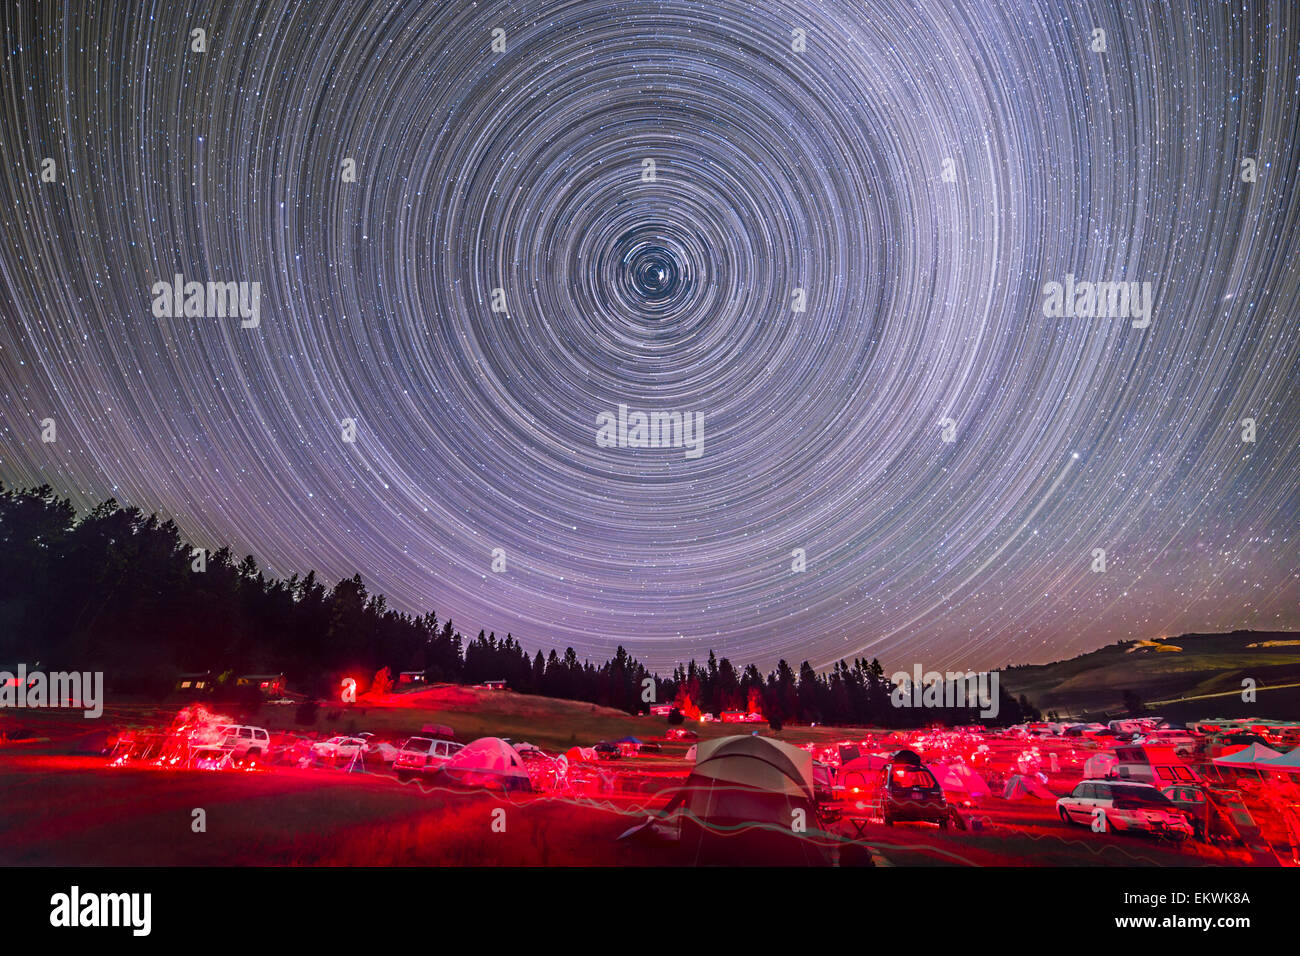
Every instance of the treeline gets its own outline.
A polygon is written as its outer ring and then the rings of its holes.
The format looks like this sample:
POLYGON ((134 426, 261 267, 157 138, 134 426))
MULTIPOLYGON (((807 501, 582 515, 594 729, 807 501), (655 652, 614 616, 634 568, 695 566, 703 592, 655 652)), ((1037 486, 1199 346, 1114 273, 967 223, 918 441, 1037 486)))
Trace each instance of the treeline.
MULTIPOLYGON (((281 579, 265 575, 251 555, 238 561, 228 548, 200 554, 182 539, 175 523, 108 500, 78 519, 70 502, 44 487, 0 491, 0 665, 22 662, 48 670, 102 670, 115 691, 167 693, 179 672, 284 673, 292 687, 317 695, 332 695, 342 674, 364 679, 380 671, 422 671, 428 680, 469 684, 500 679, 519 692, 584 701, 637 713, 655 702, 678 702, 687 716, 731 710, 758 711, 775 723, 903 726, 934 722, 974 722, 974 712, 900 709, 890 704, 888 682, 878 661, 839 662, 829 674, 817 674, 806 661, 797 673, 783 660, 765 678, 753 664, 741 670, 710 652, 707 664, 680 664, 668 679, 651 673, 622 647, 601 666, 579 660, 574 650, 529 653, 508 633, 503 640, 482 631, 467 641, 451 621, 390 609, 383 595, 371 595, 358 574, 327 587, 313 572, 281 579)), ((998 724, 1037 718, 1025 700, 1013 701, 1003 691, 998 724)))

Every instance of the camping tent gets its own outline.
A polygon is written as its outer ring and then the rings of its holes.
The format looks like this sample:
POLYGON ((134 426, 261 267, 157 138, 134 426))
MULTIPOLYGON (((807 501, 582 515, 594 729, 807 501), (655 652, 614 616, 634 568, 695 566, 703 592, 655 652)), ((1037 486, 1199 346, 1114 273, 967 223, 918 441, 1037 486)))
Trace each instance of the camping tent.
POLYGON ((1049 800, 1055 800, 1055 796, 1033 777, 1021 775, 1013 775, 1007 780, 1003 793, 1003 798, 1009 800, 1018 800, 1030 798, 1049 800))
POLYGON ((879 786, 881 775, 888 764, 888 759, 874 754, 866 754, 841 765, 837 780, 839 784, 849 790, 865 791, 879 786))
POLYGON ((1109 775, 1118 765, 1118 759, 1114 754, 1098 753, 1088 758, 1084 765, 1084 779, 1102 779, 1109 775))
POLYGON ((685 756, 685 760, 692 762, 697 761, 698 745, 692 744, 687 750, 685 756))
POLYGON ((990 796, 990 791, 984 779, 967 766, 961 763, 943 764, 929 764, 928 767, 941 787, 946 793, 961 795, 973 799, 980 799, 990 796))
POLYGON ((497 737, 485 737, 474 741, 453 755, 442 767, 435 778, 461 785, 480 788, 510 790, 531 790, 532 786, 523 762, 518 753, 511 745, 497 737))
POLYGON ((817 837, 818 822, 813 786, 812 758, 809 752, 774 739, 755 735, 721 737, 697 744, 697 759, 693 770, 665 808, 667 812, 682 810, 682 845, 694 864, 826 865, 830 862, 828 849, 817 837), (806 830, 794 825, 801 822, 806 830))
POLYGON ((598 758, 593 748, 579 747, 576 746, 569 749, 564 755, 570 764, 586 762, 595 762, 598 758))
POLYGON ((1022 775, 1031 775, 1037 773, 1041 765, 1042 760, 1039 752, 1036 749, 1019 754, 1016 763, 1018 773, 1022 775))
POLYGON ((1218 766, 1245 768, 1257 765, 1266 765, 1267 761, 1282 756, 1279 752, 1261 744, 1251 744, 1225 756, 1214 758, 1213 763, 1218 766))

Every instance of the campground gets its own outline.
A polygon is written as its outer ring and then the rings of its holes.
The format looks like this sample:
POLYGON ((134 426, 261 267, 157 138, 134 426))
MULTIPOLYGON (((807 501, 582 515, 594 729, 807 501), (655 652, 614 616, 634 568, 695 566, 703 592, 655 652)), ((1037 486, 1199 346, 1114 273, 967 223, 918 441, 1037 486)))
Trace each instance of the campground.
POLYGON ((691 722, 689 728, 670 728, 664 717, 638 717, 589 705, 459 687, 435 687, 334 711, 323 706, 313 726, 302 726, 291 708, 264 705, 255 719, 269 730, 281 757, 221 771, 161 765, 158 760, 113 760, 104 738, 164 724, 174 713, 165 707, 123 705, 110 709, 92 731, 79 719, 50 710, 25 716, 25 737, 0 747, 0 864, 23 866, 306 865, 683 866, 701 862, 688 847, 654 837, 654 826, 629 839, 625 835, 659 814, 692 773, 698 748, 755 733, 794 754, 838 765, 843 748, 883 755, 913 746, 938 763, 971 761, 994 785, 977 794, 949 794, 958 825, 942 829, 929 823, 886 823, 868 798, 843 782, 818 814, 810 835, 841 865, 914 866, 1236 866, 1252 862, 1243 849, 1196 840, 1172 841, 1147 833, 1100 832, 1061 820, 1055 799, 1070 793, 1102 746, 1097 740, 949 730, 895 731, 815 727, 790 728, 691 722), (361 729, 395 742, 434 723, 454 727, 458 740, 510 738, 525 753, 548 766, 566 752, 573 758, 562 785, 516 790, 448 785, 439 777, 402 779, 378 756, 354 762, 288 759, 316 740, 361 729), (627 740, 616 759, 588 759, 597 739, 627 740), (1018 773, 1042 783, 1008 800, 1000 783, 1018 773))
MULTIPOLYGON (((0 823, 0 854, 5 865, 33 866, 298 865, 489 865, 668 866, 690 864, 669 849, 616 838, 641 819, 651 802, 640 793, 615 793, 576 799, 537 794, 461 793, 399 781, 390 774, 277 768, 248 773, 108 767, 102 758, 32 755, 0 757, 0 797, 7 809, 0 823), (206 811, 206 832, 193 832, 193 809, 206 811), (504 832, 493 831, 493 810, 505 810, 504 832)), ((1061 824, 1051 806, 998 801, 1007 805, 987 807, 993 826, 985 831, 946 833, 921 825, 892 827, 868 823, 858 839, 870 846, 877 865, 1056 865, 1181 866, 1233 862, 1204 847, 1202 853, 1117 834, 1098 834, 1061 824)), ((848 825, 837 828, 846 840, 853 834, 848 825)))

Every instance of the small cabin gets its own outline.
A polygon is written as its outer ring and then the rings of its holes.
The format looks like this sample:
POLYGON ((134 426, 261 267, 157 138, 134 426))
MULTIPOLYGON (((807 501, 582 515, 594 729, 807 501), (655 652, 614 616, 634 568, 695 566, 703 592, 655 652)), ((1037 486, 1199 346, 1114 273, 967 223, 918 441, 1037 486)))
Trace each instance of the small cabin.
POLYGON ((257 687, 264 697, 278 697, 283 695, 285 687, 285 679, 283 674, 249 674, 236 677, 236 687, 257 687))

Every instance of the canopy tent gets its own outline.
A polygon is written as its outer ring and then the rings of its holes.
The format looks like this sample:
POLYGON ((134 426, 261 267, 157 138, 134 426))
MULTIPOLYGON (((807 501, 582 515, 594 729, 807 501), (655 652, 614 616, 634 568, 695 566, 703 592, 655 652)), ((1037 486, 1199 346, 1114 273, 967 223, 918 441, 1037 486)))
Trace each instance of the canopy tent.
POLYGON ((811 753, 781 741, 755 735, 721 737, 696 745, 697 760, 693 770, 667 806, 666 812, 682 809, 682 845, 695 863, 724 864, 763 863, 767 865, 827 865, 830 861, 828 848, 816 839, 817 822, 811 753))
POLYGON ((1118 765, 1118 759, 1115 755, 1106 753, 1097 753, 1088 758, 1084 765, 1084 779, 1101 779, 1107 777, 1118 765))
POLYGON ((1056 800, 1055 796, 1038 781, 1032 777, 1021 775, 1012 775, 1007 781, 1002 795, 1005 800, 1018 800, 1030 798, 1049 800, 1056 800))
POLYGON ((1256 764, 1261 769, 1300 774, 1300 747, 1296 747, 1287 753, 1272 759, 1266 760, 1256 764))
POLYGON ((502 739, 494 737, 485 737, 474 741, 453 755, 439 770, 437 777, 464 786, 508 790, 531 790, 532 786, 523 762, 516 750, 502 739))
POLYGON ((1282 756, 1279 752, 1261 744, 1251 744, 1229 754, 1212 759, 1216 766, 1239 767, 1252 767, 1258 764, 1263 764, 1270 760, 1282 756))

